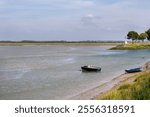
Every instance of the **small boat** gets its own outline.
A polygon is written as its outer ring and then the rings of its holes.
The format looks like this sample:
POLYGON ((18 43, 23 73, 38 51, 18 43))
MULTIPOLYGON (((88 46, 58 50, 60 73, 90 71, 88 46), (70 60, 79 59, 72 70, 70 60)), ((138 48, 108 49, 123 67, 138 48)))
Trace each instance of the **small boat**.
POLYGON ((86 66, 82 66, 81 68, 83 72, 100 72, 101 70, 101 68, 100 67, 96 67, 89 65, 84 65, 86 66))
POLYGON ((141 67, 138 68, 126 69, 125 72, 128 73, 132 73, 144 71, 143 70, 141 67))

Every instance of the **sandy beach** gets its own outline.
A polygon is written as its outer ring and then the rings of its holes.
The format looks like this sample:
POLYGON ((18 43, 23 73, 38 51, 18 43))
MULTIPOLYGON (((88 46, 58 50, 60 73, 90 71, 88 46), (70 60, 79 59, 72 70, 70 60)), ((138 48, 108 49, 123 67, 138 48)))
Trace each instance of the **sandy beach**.
POLYGON ((149 71, 150 69, 150 62, 148 62, 144 65, 143 66, 144 70, 143 72, 131 73, 130 74, 126 73, 123 74, 119 76, 114 78, 110 81, 100 86, 98 86, 92 89, 85 91, 87 92, 80 93, 80 94, 70 98, 70 100, 95 100, 99 97, 100 97, 106 93, 117 88, 121 85, 127 83, 133 83, 133 82, 135 79, 135 77, 141 74, 146 71, 149 71))

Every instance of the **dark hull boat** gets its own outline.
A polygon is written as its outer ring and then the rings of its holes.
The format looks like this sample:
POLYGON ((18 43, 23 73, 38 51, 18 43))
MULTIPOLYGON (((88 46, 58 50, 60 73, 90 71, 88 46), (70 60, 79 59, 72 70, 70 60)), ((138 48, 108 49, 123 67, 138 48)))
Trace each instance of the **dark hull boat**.
POLYGON ((83 72, 100 72, 101 70, 101 68, 99 67, 87 66, 82 66, 81 68, 83 72))
POLYGON ((126 73, 130 73, 141 72, 142 70, 142 68, 134 68, 130 69, 126 69, 125 71, 126 73))

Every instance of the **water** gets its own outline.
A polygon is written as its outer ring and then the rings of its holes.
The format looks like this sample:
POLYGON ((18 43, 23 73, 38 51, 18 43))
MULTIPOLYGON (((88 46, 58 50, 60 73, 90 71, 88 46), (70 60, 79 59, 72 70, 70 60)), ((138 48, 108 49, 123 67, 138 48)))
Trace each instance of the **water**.
POLYGON ((146 62, 150 60, 150 55, 148 50, 140 51, 116 51, 108 50, 103 47, 85 47, 49 46, 8 46, 4 47, 0 47, 0 99, 67 99, 80 93, 109 81, 118 75, 124 73, 124 69, 132 67, 137 67, 142 65, 146 62), (97 66, 102 66, 102 72, 98 73, 83 73, 80 71, 80 67, 86 64, 91 64, 97 66))

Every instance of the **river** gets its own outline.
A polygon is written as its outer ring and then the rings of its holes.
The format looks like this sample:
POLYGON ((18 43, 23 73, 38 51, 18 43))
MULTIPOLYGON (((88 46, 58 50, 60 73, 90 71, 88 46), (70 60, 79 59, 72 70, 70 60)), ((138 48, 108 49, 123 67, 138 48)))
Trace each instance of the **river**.
POLYGON ((107 82, 111 80, 115 77, 123 73, 125 69, 133 67, 137 67, 142 65, 146 62, 150 60, 150 54, 149 50, 131 51, 125 51, 109 50, 106 47, 90 46, 34 46, 1 46, 0 49, 0 99, 3 100, 11 99, 12 100, 27 100, 31 99, 32 100, 36 99, 40 100, 44 100, 51 99, 49 100, 62 99, 69 99, 69 98, 99 85, 102 85, 107 82), (103 71, 96 73, 82 73, 81 66, 86 64, 90 64, 96 66, 101 67, 103 71))

